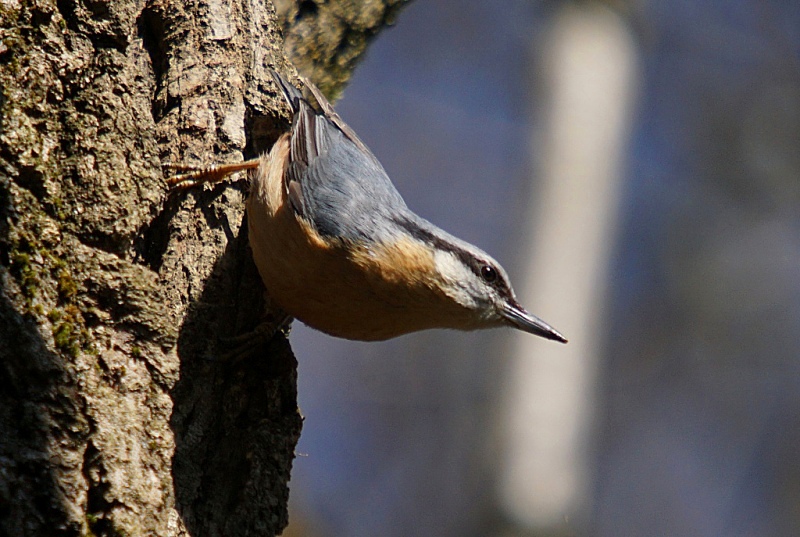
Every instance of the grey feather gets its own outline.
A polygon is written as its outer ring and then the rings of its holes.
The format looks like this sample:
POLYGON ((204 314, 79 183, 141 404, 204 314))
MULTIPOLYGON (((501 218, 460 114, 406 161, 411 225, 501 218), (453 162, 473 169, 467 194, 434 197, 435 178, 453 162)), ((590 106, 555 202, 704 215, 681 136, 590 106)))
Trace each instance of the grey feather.
POLYGON ((305 81, 320 106, 321 111, 314 109, 298 90, 279 75, 272 72, 279 87, 294 113, 289 165, 286 179, 291 201, 297 213, 310 222, 319 233, 326 238, 363 242, 389 239, 392 228, 390 218, 399 214, 413 216, 378 160, 333 110, 332 106, 314 86, 305 81), (299 194, 294 186, 288 187, 293 182, 299 183, 299 194))

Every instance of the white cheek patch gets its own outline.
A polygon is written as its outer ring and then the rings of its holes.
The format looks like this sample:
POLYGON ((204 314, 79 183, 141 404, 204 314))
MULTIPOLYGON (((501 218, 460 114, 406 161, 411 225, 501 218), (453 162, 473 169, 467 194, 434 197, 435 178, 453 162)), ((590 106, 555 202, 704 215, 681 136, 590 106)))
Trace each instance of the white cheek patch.
POLYGON ((476 298, 480 292, 478 288, 480 284, 472 271, 467 267, 453 254, 449 252, 439 250, 435 252, 434 257, 435 266, 443 283, 443 289, 447 295, 463 306, 472 309, 476 307, 477 303, 476 298))
POLYGON ((440 275, 446 280, 464 281, 470 278, 470 276, 474 276, 470 270, 452 253, 440 250, 436 250, 434 257, 436 268, 440 275))

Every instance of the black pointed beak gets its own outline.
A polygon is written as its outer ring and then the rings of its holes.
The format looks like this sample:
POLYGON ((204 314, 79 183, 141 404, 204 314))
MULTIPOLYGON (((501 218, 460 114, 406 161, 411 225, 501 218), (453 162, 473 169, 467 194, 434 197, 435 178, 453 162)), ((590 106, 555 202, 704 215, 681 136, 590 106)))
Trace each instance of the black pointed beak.
POLYGON ((512 326, 520 330, 548 339, 563 343, 567 343, 567 339, 556 330, 540 319, 530 314, 518 304, 513 301, 501 307, 500 313, 508 322, 512 326))

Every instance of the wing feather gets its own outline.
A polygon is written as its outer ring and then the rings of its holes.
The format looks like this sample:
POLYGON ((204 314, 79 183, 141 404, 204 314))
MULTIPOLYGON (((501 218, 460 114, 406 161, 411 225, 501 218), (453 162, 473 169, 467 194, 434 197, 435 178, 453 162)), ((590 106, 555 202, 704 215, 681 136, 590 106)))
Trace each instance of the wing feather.
POLYGON ((377 159, 349 126, 344 123, 324 96, 313 84, 304 80, 321 110, 314 109, 297 89, 276 73, 272 73, 294 113, 289 164, 286 174, 286 187, 295 212, 309 222, 323 236, 333 239, 367 242, 393 231, 388 224, 396 214, 408 211, 406 205, 377 159))

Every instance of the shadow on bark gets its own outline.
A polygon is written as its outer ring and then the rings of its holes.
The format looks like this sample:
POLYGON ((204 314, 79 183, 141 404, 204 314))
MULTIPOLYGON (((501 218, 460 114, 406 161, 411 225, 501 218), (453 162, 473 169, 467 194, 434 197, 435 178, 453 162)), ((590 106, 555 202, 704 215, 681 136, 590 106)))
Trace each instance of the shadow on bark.
POLYGON ((172 470, 178 511, 191 535, 278 535, 288 522, 288 483, 295 446, 300 434, 301 421, 296 402, 296 362, 286 338, 281 333, 238 363, 225 362, 221 357, 231 348, 219 341, 253 330, 263 316, 265 308, 262 284, 247 244, 247 227, 245 222, 238 236, 232 238, 209 278, 199 301, 192 305, 179 334, 180 379, 172 393, 174 407, 171 421, 176 445, 172 470))
POLYGON ((72 493, 62 489, 75 484, 65 481, 63 468, 69 462, 60 460, 50 447, 55 438, 63 445, 80 445, 88 434, 89 426, 83 419, 83 413, 76 405, 74 374, 61 356, 50 352, 33 317, 20 313, 11 300, 13 290, 5 267, 13 267, 10 257, 7 220, 14 209, 9 205, 10 195, 5 185, 0 184, 0 311, 0 429, 3 433, 0 437, 0 535, 30 535, 45 531, 58 531, 62 534, 77 533, 81 528, 71 526, 67 512, 69 502, 59 501, 72 493), (54 521, 60 521, 61 527, 53 527, 54 521))
MULTIPOLYGON (((67 526, 66 503, 57 500, 65 496, 63 476, 60 471, 60 465, 51 452, 50 439, 56 437, 63 442, 80 443, 88 428, 87 423, 78 420, 83 414, 74 407, 74 387, 61 359, 48 351, 45 342, 35 335, 39 331, 17 312, 7 297, 7 283, 3 280, 0 295, 0 395, 0 428, 4 433, 0 438, 0 535, 30 535, 53 528, 49 525, 56 520, 67 526), (65 428, 64 417, 77 417, 65 428), (60 414, 60 421, 52 418, 54 410, 60 414)), ((76 532, 81 528, 71 528, 66 533, 76 532)))

